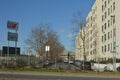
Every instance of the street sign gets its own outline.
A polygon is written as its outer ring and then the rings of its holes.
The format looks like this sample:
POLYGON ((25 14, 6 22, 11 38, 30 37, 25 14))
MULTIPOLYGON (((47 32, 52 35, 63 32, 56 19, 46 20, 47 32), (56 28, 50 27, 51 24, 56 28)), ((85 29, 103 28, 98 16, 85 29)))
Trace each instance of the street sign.
POLYGON ((115 47, 119 47, 119 45, 115 45, 115 47))

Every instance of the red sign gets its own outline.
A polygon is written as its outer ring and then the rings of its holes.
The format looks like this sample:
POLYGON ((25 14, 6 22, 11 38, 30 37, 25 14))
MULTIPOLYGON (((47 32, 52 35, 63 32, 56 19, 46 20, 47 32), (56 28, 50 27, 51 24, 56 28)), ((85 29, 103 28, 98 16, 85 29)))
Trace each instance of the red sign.
POLYGON ((8 21, 7 24, 7 28, 9 29, 13 29, 18 30, 18 23, 16 22, 8 21))

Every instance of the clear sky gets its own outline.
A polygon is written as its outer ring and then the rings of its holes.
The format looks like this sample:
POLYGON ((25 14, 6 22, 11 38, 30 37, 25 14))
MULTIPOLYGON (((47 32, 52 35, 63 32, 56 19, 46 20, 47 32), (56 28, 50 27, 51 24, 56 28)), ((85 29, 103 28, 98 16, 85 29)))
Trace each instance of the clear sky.
MULTIPOLYGON (((19 22, 19 28, 18 33, 19 35, 18 46, 21 47, 22 51, 26 50, 24 49, 26 45, 25 46, 25 41, 28 37, 32 28, 37 26, 41 23, 48 23, 52 24, 52 29, 56 32, 58 32, 59 38, 61 42, 65 47, 67 50, 71 50, 73 45, 72 46, 71 40, 72 34, 71 29, 73 25, 72 24, 73 15, 77 13, 79 11, 81 12, 84 19, 85 19, 91 9, 92 5, 94 4, 95 0, 0 0, 0 49, 2 49, 2 46, 6 46, 8 45, 7 36, 7 22, 8 20, 12 21, 19 22)), ((14 46, 14 42, 10 42, 10 46, 14 46)))

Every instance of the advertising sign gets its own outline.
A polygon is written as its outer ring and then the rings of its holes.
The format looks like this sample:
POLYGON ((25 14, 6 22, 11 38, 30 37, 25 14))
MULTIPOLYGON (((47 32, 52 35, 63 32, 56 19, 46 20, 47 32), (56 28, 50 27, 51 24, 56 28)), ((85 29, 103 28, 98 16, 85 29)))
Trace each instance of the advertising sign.
POLYGON ((8 33, 8 41, 18 41, 18 34, 17 33, 9 32, 8 33))
MULTIPOLYGON (((14 48, 16 47, 9 47, 9 54, 15 54, 15 48, 17 52, 17 55, 20 55, 20 48, 18 47, 14 48)), ((8 52, 8 47, 7 46, 3 46, 3 54, 7 54, 8 52)))
POLYGON ((8 21, 7 24, 7 28, 9 29, 18 30, 18 23, 16 22, 8 21))

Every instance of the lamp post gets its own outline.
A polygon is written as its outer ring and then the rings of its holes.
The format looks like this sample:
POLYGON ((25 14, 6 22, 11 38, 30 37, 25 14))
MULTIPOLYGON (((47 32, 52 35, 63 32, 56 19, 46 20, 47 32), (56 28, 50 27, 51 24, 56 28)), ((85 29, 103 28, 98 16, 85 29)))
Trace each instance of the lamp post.
POLYGON ((113 53, 113 68, 115 72, 116 70, 116 26, 115 28, 114 23, 115 15, 113 15, 111 16, 113 27, 113 37, 112 35, 113 39, 113 51, 110 52, 113 53))

